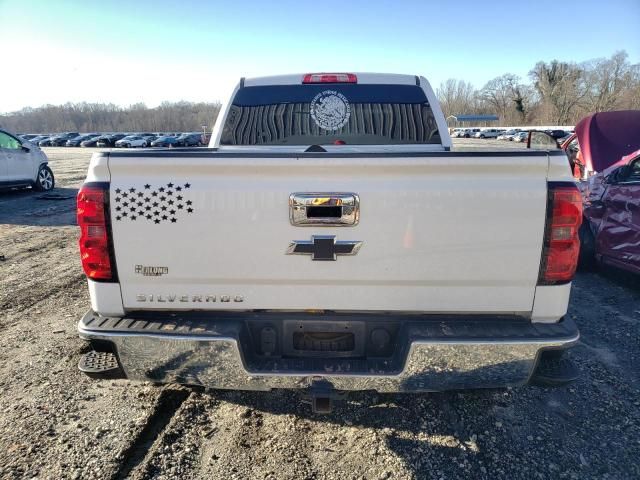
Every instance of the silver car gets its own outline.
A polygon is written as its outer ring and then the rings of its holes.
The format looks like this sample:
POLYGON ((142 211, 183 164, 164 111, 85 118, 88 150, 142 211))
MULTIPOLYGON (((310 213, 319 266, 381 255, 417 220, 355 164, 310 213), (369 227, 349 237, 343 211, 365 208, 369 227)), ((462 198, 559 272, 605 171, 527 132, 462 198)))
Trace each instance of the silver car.
POLYGON ((48 159, 45 153, 37 146, 28 141, 22 140, 18 136, 4 130, 0 130, 0 188, 17 188, 30 186, 39 191, 47 191, 53 189, 55 182, 53 173, 48 165, 48 159))

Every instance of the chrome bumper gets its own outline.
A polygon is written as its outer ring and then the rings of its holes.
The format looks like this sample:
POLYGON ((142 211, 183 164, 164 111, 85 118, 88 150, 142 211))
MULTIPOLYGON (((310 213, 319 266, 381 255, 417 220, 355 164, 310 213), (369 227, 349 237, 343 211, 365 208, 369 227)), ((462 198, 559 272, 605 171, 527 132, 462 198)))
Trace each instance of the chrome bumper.
POLYGON ((104 318, 90 311, 78 324, 80 337, 104 348, 112 348, 127 378, 162 383, 181 383, 220 389, 258 390, 307 388, 316 380, 328 381, 337 390, 375 390, 381 392, 421 392, 522 385, 527 383, 543 350, 568 348, 579 340, 579 333, 573 320, 565 319, 556 324, 534 324, 520 320, 516 322, 497 319, 475 319, 460 317, 433 318, 425 317, 398 317, 403 331, 395 362, 387 359, 350 359, 346 358, 280 359, 257 360, 251 356, 243 331, 246 322, 258 314, 200 314, 195 318, 163 313, 150 317, 148 313, 142 318, 104 318))

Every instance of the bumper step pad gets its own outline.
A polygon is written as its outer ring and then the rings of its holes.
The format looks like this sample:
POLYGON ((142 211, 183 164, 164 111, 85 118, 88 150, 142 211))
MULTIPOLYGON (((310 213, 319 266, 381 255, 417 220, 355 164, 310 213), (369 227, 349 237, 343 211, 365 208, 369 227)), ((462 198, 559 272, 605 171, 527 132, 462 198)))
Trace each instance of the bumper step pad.
POLYGON ((125 377, 118 363, 116 356, 111 352, 104 352, 90 351, 82 356, 79 362, 78 367, 80 371, 93 378, 125 378, 125 377))

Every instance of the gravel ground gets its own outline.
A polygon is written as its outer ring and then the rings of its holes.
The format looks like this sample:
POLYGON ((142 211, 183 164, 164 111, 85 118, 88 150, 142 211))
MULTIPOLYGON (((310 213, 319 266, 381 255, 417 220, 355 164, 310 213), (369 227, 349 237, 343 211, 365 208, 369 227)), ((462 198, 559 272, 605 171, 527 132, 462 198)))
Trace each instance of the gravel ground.
MULTIPOLYGON (((93 381, 80 374, 75 367, 86 347, 76 336, 76 322, 86 310, 89 302, 77 254, 73 196, 85 176, 90 149, 46 149, 58 182, 57 199, 45 199, 31 191, 0 193, 0 275, 0 478, 133 478, 342 479, 479 478, 530 479, 561 478, 640 479, 640 287, 638 279, 613 271, 579 274, 575 280, 569 314, 578 322, 583 338, 571 355, 582 371, 577 383, 557 389, 526 387, 495 391, 409 395, 352 395, 329 415, 316 417, 294 393, 203 392, 176 386, 156 386, 125 381, 93 381)), ((466 140, 458 144, 511 146, 503 142, 466 140)))

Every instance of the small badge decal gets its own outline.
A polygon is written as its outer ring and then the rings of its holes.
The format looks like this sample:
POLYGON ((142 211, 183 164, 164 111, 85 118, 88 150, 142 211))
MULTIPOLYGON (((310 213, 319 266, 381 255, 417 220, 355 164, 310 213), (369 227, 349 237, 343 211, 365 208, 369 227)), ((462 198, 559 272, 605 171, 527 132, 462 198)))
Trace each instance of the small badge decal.
POLYGON ((334 90, 326 90, 317 94, 310 103, 310 114, 315 123, 322 129, 327 130, 337 130, 343 127, 348 121, 350 117, 350 105, 346 97, 342 94, 334 90))
POLYGON ((168 267, 160 266, 151 266, 135 265, 135 273, 140 274, 146 276, 160 276, 168 273, 168 267))
POLYGON ((154 189, 149 183, 139 187, 116 188, 114 192, 114 217, 116 221, 138 221, 149 221, 155 224, 165 223, 176 223, 181 214, 189 214, 194 213, 193 202, 185 197, 187 190, 191 188, 191 183, 177 184, 171 182, 154 189))

